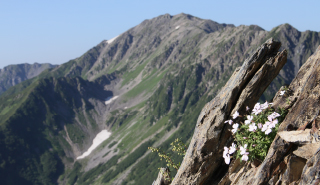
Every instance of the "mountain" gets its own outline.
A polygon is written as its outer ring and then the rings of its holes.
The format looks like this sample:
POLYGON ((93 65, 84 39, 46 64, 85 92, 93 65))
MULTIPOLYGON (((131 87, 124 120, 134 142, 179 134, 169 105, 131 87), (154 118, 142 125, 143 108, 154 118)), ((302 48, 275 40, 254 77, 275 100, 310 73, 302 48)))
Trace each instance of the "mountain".
POLYGON ((57 66, 58 65, 44 64, 37 64, 39 63, 29 64, 26 63, 24 64, 10 65, 5 67, 2 69, 0 69, 0 94, 1 94, 5 91, 12 86, 16 85, 21 82, 32 78, 37 76, 42 72, 45 70, 53 68, 57 66))
MULTIPOLYGON (((0 96, 0 148, 0 169, 1 179, 8 184, 151 184, 158 174, 157 168, 165 165, 164 161, 160 161, 155 153, 148 151, 148 146, 160 147, 166 152, 177 137, 186 143, 190 143, 198 116, 204 105, 215 97, 236 69, 266 40, 273 37, 283 43, 280 49, 288 50, 288 62, 260 99, 271 99, 282 84, 290 83, 305 59, 312 54, 320 43, 320 32, 300 32, 288 24, 280 25, 269 32, 256 25, 247 26, 243 25, 237 27, 229 24, 222 24, 209 20, 205 20, 186 14, 171 15, 166 14, 146 21, 112 39, 103 41, 78 58, 42 73, 37 77, 23 82, 9 89, 0 96), (111 136, 83 159, 76 158, 87 151, 96 135, 104 128, 111 132, 111 136)), ((182 161, 181 157, 173 155, 173 159, 182 161)))

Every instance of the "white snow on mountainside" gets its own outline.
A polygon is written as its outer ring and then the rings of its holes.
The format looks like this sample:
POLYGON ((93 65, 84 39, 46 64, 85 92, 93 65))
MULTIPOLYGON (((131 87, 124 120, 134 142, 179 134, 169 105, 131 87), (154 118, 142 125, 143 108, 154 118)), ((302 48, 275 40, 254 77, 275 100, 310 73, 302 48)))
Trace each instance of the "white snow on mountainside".
POLYGON ((119 35, 111 39, 106 41, 108 44, 111 44, 119 35))
POLYGON ((86 152, 85 152, 80 156, 76 158, 78 159, 82 159, 89 155, 90 155, 91 152, 104 141, 110 137, 111 133, 106 130, 102 130, 101 132, 97 134, 95 138, 93 139, 93 143, 86 152))

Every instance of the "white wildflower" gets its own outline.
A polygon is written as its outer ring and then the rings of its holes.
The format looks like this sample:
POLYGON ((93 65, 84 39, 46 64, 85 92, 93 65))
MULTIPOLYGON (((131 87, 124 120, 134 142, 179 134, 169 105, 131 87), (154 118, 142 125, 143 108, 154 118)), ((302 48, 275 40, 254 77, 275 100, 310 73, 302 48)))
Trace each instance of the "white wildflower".
POLYGON ((255 123, 253 123, 249 125, 249 131, 253 132, 254 131, 257 129, 257 125, 256 127, 255 123))
POLYGON ((277 125, 275 124, 278 124, 278 120, 276 118, 275 120, 271 120, 269 123, 267 120, 266 124, 267 124, 269 128, 273 128, 277 125))
POLYGON ((247 144, 246 144, 242 147, 241 145, 240 148, 240 154, 243 155, 246 153, 247 144))
POLYGON ((229 152, 229 148, 228 147, 224 147, 223 157, 225 158, 229 152))
POLYGON ((246 152, 245 155, 244 153, 241 159, 241 160, 246 161, 248 161, 249 157, 248 156, 249 152, 246 152))
POLYGON ((249 115, 247 116, 247 120, 245 120, 245 125, 246 125, 250 124, 253 118, 253 116, 249 115))
POLYGON ((232 125, 233 121, 231 120, 227 120, 223 123, 229 123, 227 124, 232 125))
POLYGON ((280 113, 274 112, 268 116, 268 120, 270 121, 282 115, 278 114, 280 113))
POLYGON ((266 135, 267 135, 272 132, 272 130, 269 124, 271 122, 266 122, 263 126, 261 130, 263 133, 264 131, 266 135))
POLYGON ((263 109, 261 110, 267 109, 269 105, 267 101, 263 104, 262 103, 260 108, 263 109))
POLYGON ((228 147, 224 147, 223 157, 224 159, 226 164, 229 164, 230 162, 229 148, 228 147))
POLYGON ((231 147, 230 145, 229 152, 229 154, 233 154, 236 150, 236 146, 233 142, 231 147))
POLYGON ((256 103, 253 110, 252 109, 252 113, 254 113, 256 115, 260 113, 261 111, 262 113, 262 111, 260 103, 256 103))
POLYGON ((226 164, 230 164, 230 155, 228 153, 227 155, 224 159, 226 164))
POLYGON ((239 112, 237 110, 233 115, 233 119, 235 119, 239 116, 239 112))
POLYGON ((231 130, 233 134, 236 133, 239 126, 239 124, 237 123, 232 126, 234 128, 231 130))

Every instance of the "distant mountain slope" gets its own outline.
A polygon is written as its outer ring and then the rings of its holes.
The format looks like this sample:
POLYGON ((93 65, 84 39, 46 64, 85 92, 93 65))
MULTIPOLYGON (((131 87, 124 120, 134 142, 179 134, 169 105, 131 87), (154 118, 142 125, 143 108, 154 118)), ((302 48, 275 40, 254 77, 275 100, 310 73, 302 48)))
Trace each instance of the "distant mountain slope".
POLYGON ((35 82, 20 92, 18 96, 15 94, 0 98, 1 105, 0 122, 0 143, 1 153, 0 158, 1 164, 0 171, 3 184, 54 184, 57 178, 64 170, 64 166, 69 164, 87 148, 91 145, 90 140, 106 125, 100 125, 97 123, 103 123, 106 111, 103 105, 103 101, 112 94, 94 83, 86 81, 81 78, 68 78, 62 77, 57 79, 55 78, 42 79, 35 82))
POLYGON ((47 69, 50 69, 55 67, 58 65, 46 64, 38 64, 40 63, 28 64, 27 63, 23 64, 11 65, 5 67, 2 69, 0 69, 0 95, 10 87, 18 84, 26 80, 37 76, 42 72, 47 69))
MULTIPOLYGON (((180 14, 173 16, 166 14, 143 22, 123 33, 113 40, 103 41, 78 58, 42 73, 37 77, 14 86, 0 96, 0 167, 2 178, 7 182, 16 181, 34 184, 112 184, 151 184, 157 174, 157 168, 165 164, 147 150, 148 146, 159 146, 166 151, 174 139, 179 138, 188 143, 192 136, 197 118, 203 106, 214 97, 225 84, 233 72, 259 46, 270 37, 274 37, 283 43, 282 47, 288 50, 288 62, 262 98, 269 99, 280 86, 291 81, 296 71, 314 51, 320 43, 320 32, 300 32, 289 25, 281 25, 268 32, 256 25, 235 27, 234 25, 220 24, 210 20, 205 20, 186 14, 180 14), (87 157, 81 160, 75 159, 89 148, 92 140, 99 131, 106 128, 112 132, 111 136, 87 157), (105 104, 105 99, 117 96, 110 104, 105 104), (20 168, 19 174, 12 172, 20 168), (57 167, 47 171, 53 165, 57 167), (49 161, 55 161, 52 165, 49 161)), ((177 156, 172 157, 177 160, 182 160, 177 156)))

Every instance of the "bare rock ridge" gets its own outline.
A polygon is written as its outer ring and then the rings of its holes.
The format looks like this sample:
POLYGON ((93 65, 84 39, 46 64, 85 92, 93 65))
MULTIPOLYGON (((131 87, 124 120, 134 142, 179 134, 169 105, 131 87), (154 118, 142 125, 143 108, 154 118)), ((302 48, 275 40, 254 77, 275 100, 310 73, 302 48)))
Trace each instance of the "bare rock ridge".
POLYGON ((224 122, 234 111, 245 112, 245 105, 252 108, 261 95, 271 82, 277 75, 286 62, 287 53, 286 50, 279 52, 278 51, 282 43, 276 41, 271 38, 259 47, 254 54, 246 60, 242 66, 236 70, 227 83, 217 96, 210 102, 206 104, 199 115, 194 134, 186 154, 179 170, 172 184, 210 184, 215 182, 223 176, 228 167, 224 165, 222 155, 223 147, 231 141, 229 129, 230 125, 224 124, 224 122))

